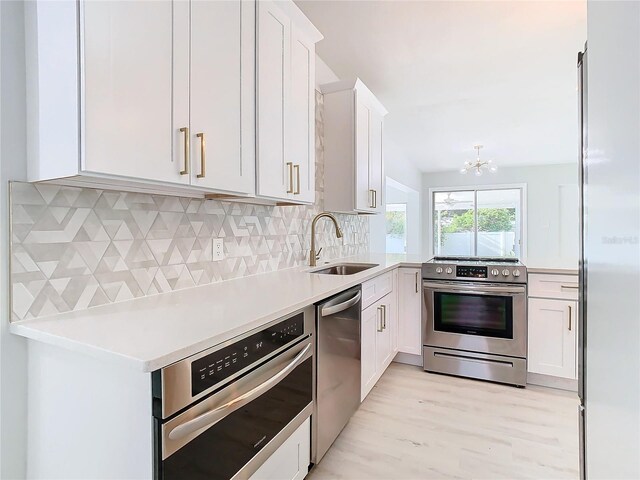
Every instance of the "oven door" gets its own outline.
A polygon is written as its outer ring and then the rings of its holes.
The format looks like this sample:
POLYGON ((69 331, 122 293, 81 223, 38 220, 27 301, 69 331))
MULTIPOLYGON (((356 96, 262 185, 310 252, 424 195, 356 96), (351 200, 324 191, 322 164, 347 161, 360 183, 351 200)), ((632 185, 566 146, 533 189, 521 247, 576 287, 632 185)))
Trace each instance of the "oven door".
POLYGON ((526 286, 522 285, 465 282, 423 281, 423 343, 428 346, 526 358, 527 338, 526 305, 526 286))
POLYGON ((162 424, 158 419, 156 426, 160 443, 158 451, 157 478, 164 480, 176 480, 180 479, 201 480, 248 478, 311 415, 313 407, 313 339, 309 337, 304 341, 294 346, 162 424))

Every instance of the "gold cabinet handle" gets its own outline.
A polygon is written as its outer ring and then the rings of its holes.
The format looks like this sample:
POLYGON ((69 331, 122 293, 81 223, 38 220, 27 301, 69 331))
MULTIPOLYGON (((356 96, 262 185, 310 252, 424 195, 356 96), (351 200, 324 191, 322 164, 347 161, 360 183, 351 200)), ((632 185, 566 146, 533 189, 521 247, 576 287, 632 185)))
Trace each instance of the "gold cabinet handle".
POLYGON ((377 208, 378 204, 377 203, 377 190, 374 190, 374 208, 377 208))
POLYGON ((289 173, 289 186, 286 193, 294 193, 293 184, 293 163, 291 162, 287 162, 286 165, 288 167, 289 173))
POLYGON ((205 178, 206 172, 206 161, 205 157, 206 147, 205 133, 197 133, 196 136, 200 139, 201 167, 201 173, 197 174, 197 178, 205 178))
POLYGON ((293 166, 293 168, 296 172, 296 177, 297 179, 296 184, 296 188, 294 192, 293 193, 297 195, 298 194, 300 194, 300 168, 299 164, 297 164, 293 166))
POLYGON ((572 329, 572 308, 570 304, 568 307, 569 315, 568 330, 571 331, 572 329))
POLYGON ((379 313, 380 311, 380 319, 378 323, 377 331, 381 333, 384 329, 382 325, 382 306, 378 306, 377 309, 379 313))
POLYGON ((180 175, 185 175, 189 174, 189 166, 190 162, 189 157, 190 148, 189 143, 189 128, 187 127, 180 128, 180 132, 184 133, 184 169, 180 171, 180 175))
POLYGON ((371 189, 369 191, 369 200, 370 198, 369 204, 369 208, 375 208, 375 190, 371 189))

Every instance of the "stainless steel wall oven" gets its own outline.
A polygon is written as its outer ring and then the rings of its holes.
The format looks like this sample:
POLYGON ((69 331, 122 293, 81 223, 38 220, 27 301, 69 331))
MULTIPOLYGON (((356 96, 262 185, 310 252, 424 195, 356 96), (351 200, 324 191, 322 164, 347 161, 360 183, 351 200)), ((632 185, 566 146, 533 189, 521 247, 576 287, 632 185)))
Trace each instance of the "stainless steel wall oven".
POLYGON ((526 269, 521 263, 494 259, 455 259, 448 258, 433 260, 423 265, 423 360, 425 370, 430 371, 478 378, 524 386, 526 381, 527 328, 526 291, 526 269))
POLYGON ((278 320, 268 325, 164 368, 153 375, 155 438, 155 478, 165 480, 189 479, 193 480, 247 478, 301 425, 310 417, 313 411, 314 381, 314 308, 310 307, 287 318, 278 320))

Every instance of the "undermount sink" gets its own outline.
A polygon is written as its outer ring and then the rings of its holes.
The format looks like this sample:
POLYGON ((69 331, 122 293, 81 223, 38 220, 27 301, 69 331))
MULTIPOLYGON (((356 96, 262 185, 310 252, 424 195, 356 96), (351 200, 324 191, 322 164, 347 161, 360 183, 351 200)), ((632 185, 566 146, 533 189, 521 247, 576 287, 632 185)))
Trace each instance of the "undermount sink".
POLYGON ((310 271, 310 273, 320 274, 335 275, 350 275, 364 271, 374 267, 378 266, 378 264, 361 263, 342 263, 333 265, 310 271))

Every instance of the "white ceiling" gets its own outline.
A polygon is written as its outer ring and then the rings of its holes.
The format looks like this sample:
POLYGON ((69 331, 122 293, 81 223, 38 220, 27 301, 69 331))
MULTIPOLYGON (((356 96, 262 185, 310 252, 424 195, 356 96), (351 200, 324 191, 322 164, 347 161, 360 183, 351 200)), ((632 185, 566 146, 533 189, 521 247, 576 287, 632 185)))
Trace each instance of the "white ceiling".
MULTIPOLYGON (((365 1, 297 0, 298 5, 325 37, 317 46, 317 54, 342 78, 359 76, 389 110, 385 125, 385 138, 395 144, 408 160, 424 171, 458 170, 464 162, 475 157, 474 144, 483 144, 482 159, 493 159, 499 167, 573 162, 577 159, 576 58, 586 39, 586 1, 365 1)), ((395 161, 387 155, 386 162, 395 161)))

